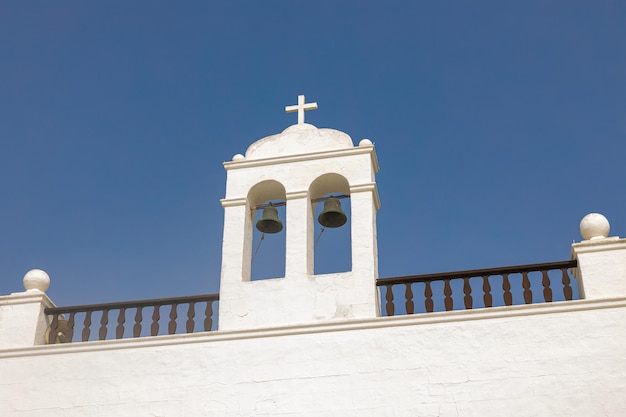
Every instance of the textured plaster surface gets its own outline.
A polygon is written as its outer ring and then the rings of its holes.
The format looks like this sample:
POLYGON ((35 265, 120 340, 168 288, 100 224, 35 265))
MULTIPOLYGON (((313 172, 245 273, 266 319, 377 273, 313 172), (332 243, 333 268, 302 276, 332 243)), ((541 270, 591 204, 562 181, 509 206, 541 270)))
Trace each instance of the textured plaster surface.
POLYGON ((277 332, 218 332, 194 338, 146 338, 135 341, 115 341, 49 346, 0 352, 0 414, 4 417, 119 417, 152 416, 170 417, 207 416, 223 417, 238 416, 531 416, 623 416, 626 409, 626 332, 623 325, 626 314, 624 298, 618 303, 604 303, 601 308, 587 302, 498 309, 500 315, 486 316, 480 311, 433 314, 429 323, 418 317, 380 318, 361 323, 383 326, 356 328, 343 327, 277 332), (581 306, 565 311, 559 305, 581 306))

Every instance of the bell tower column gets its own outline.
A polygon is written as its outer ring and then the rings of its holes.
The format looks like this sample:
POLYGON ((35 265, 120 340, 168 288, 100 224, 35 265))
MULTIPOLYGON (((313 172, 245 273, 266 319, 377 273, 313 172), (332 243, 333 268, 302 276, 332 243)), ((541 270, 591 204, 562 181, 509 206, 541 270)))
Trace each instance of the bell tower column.
POLYGON ((366 308, 371 307, 376 308, 373 312, 376 316, 380 315, 380 303, 378 299, 378 292, 376 287, 372 293, 370 283, 375 283, 378 278, 378 261, 376 229, 376 216, 380 203, 375 183, 352 186, 350 189, 352 214, 352 228, 351 232, 352 252, 352 272, 356 280, 363 284, 357 286, 370 293, 364 295, 373 302, 366 304, 366 308))
POLYGON ((222 274, 228 276, 239 277, 241 281, 250 281, 251 267, 252 219, 249 213, 249 209, 247 199, 243 198, 236 198, 234 199, 223 199, 222 204, 224 211, 224 226, 222 256, 222 274))
POLYGON ((311 205, 307 191, 286 192, 287 205, 286 220, 288 225, 286 239, 286 256, 285 277, 305 277, 313 274, 313 233, 314 229, 311 205))

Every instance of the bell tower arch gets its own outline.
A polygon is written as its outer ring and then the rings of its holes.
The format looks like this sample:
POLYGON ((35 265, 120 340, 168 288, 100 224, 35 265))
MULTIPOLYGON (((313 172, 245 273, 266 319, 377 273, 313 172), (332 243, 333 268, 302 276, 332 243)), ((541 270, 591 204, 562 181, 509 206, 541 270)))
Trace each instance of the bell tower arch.
POLYGON ((341 272, 350 270, 352 262, 351 255, 350 229, 350 223, 347 218, 351 218, 349 205, 350 187, 346 178, 337 173, 326 173, 313 180, 309 189, 309 194, 313 207, 313 223, 318 223, 313 251, 314 263, 314 273, 319 274, 325 272, 341 272), (331 263, 332 267, 326 266, 322 271, 318 270, 318 265, 331 263), (321 259, 326 253, 327 257, 331 252, 333 259, 321 259), (345 255, 346 244, 350 245, 345 255), (329 243, 333 247, 328 250, 329 243), (337 264, 342 266, 337 270, 337 264))
POLYGON ((375 179, 378 167, 374 145, 365 138, 355 147, 348 134, 332 129, 320 129, 304 122, 304 110, 318 108, 316 103, 306 104, 302 95, 297 106, 288 106, 285 110, 298 111, 299 123, 289 127, 281 133, 263 138, 250 145, 244 155, 239 154, 223 164, 227 174, 225 198, 221 200, 224 211, 224 226, 219 314, 219 330, 248 329, 303 324, 340 319, 375 317, 380 314, 376 284, 378 273, 376 233, 376 213, 380 206, 375 179), (314 275, 314 240, 315 204, 323 204, 327 193, 334 193, 350 200, 351 268, 348 272, 314 275), (250 280, 254 212, 271 199, 285 205, 285 219, 281 220, 285 227, 278 233, 286 233, 284 277, 255 281, 250 280))

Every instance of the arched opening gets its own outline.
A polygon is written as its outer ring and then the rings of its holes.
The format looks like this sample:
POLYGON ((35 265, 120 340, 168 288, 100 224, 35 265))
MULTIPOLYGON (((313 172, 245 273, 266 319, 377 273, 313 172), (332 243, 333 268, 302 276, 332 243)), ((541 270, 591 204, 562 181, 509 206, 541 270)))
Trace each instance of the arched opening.
MULTIPOLYGON (((351 222, 351 210, 348 181, 343 176, 330 172, 319 177, 310 185, 309 194, 311 199, 314 228, 314 275, 351 271, 352 267, 351 222), (342 218, 341 211, 345 216, 345 223, 337 227, 337 223, 333 224, 337 218, 342 218), (320 224, 320 216, 323 212, 322 223, 327 222, 326 226, 320 224), (329 212, 331 214, 330 222, 327 221, 329 212)), ((343 222, 339 219, 339 224, 343 222)))
POLYGON ((283 185, 273 180, 268 180, 257 184, 251 189, 248 195, 248 200, 250 207, 250 214, 249 233, 251 245, 249 245, 251 266, 250 271, 250 280, 258 280, 285 277, 285 265, 286 243, 285 190, 283 185))

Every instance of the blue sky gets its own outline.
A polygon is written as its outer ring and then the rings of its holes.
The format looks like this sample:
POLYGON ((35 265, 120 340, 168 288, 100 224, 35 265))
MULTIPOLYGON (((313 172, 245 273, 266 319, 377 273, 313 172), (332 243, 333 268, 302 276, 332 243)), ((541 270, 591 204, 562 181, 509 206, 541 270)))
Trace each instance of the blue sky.
MULTIPOLYGON (((48 292, 58 306, 218 292, 219 284, 225 178, 222 163, 258 139, 279 132, 296 121, 296 114, 285 114, 284 106, 296 103, 298 93, 319 104, 319 110, 307 112, 306 122, 347 132, 355 144, 367 137, 375 143, 381 169, 377 178, 382 205, 378 218, 380 277, 567 260, 572 240, 579 240, 578 223, 587 212, 603 212, 611 222, 613 235, 626 235, 626 24, 626 3, 618 1, 578 2, 535 1, 517 2, 301 2, 295 1, 231 2, 98 1, 30 2, 13 1, 0 4, 0 294, 21 291, 24 272, 39 267, 50 273, 52 284, 48 292)), ((329 259, 344 253, 330 249, 329 259)))

